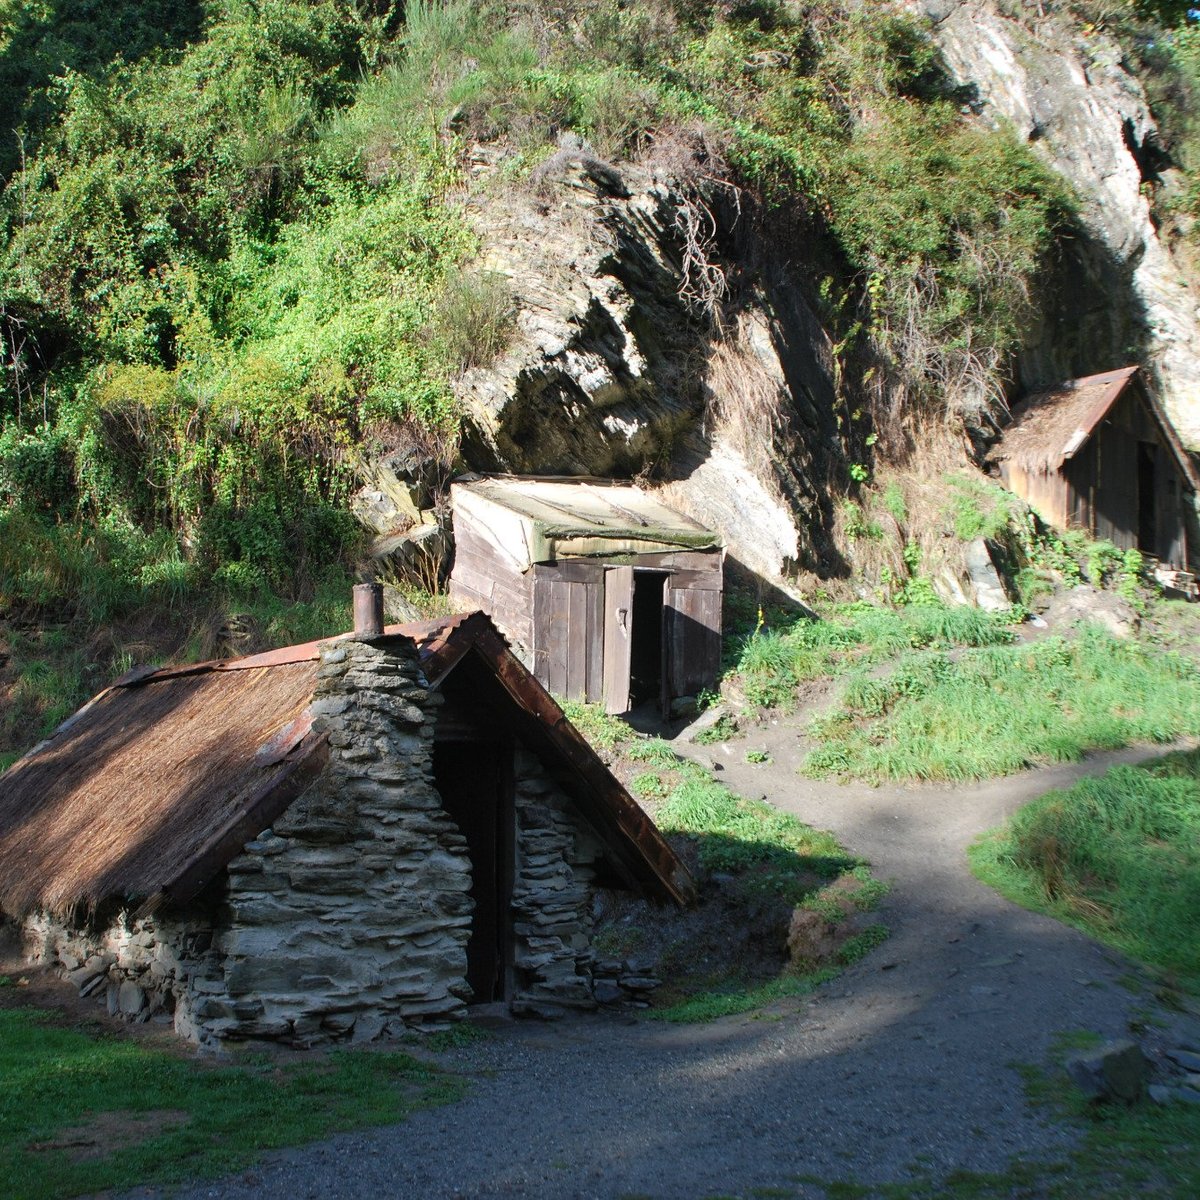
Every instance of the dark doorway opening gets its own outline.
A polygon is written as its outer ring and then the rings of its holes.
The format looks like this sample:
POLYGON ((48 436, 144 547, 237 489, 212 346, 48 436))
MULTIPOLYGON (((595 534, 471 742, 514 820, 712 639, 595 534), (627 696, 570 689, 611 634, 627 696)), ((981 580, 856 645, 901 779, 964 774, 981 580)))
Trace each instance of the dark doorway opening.
POLYGON ((634 574, 634 584, 631 620, 630 703, 631 707, 650 701, 662 702, 664 698, 664 593, 666 577, 665 572, 637 570, 634 574))
POLYGON ((470 894, 475 903, 467 949, 467 982, 473 993, 472 1004, 484 1004, 507 999, 507 918, 512 882, 512 748, 503 742, 455 740, 435 742, 433 761, 434 779, 445 809, 466 839, 472 874, 470 894))
POLYGON ((1137 543, 1138 549, 1155 555, 1158 551, 1157 539, 1156 478, 1155 466, 1157 446, 1153 443, 1139 442, 1137 460, 1138 513, 1137 543))

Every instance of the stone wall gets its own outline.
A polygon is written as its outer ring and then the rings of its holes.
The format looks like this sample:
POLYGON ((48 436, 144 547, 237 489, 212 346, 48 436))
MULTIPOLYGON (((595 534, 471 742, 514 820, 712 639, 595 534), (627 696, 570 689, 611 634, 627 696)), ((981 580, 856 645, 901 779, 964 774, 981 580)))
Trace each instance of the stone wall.
POLYGON ((594 865, 600 854, 600 846, 567 799, 532 754, 518 748, 515 762, 516 856, 512 902, 514 965, 513 1012, 555 1016, 564 1008, 594 1008, 592 985, 593 954, 591 946, 594 865))
POLYGON ((282 1036, 302 1045, 344 1036, 364 1041, 408 1026, 436 1024, 465 1014, 466 946, 470 930, 470 868, 465 841, 444 811, 431 774, 433 732, 440 696, 423 686, 415 659, 362 642, 344 641, 323 646, 312 713, 331 740, 331 762, 320 780, 229 865, 228 926, 218 934, 218 947, 227 956, 225 975, 229 1010, 219 1034, 282 1036), (246 1023, 235 1010, 253 997, 264 1010, 246 1023))
POLYGON ((188 914, 161 914, 136 919, 127 909, 85 922, 74 922, 44 913, 31 914, 21 925, 27 956, 36 963, 58 963, 81 994, 105 1001, 109 1012, 135 1022, 172 1019, 177 1033, 188 1040, 209 1041, 213 1035, 206 1029, 203 1014, 212 994, 224 991, 220 952, 214 948, 214 915, 209 904, 195 904, 188 914))

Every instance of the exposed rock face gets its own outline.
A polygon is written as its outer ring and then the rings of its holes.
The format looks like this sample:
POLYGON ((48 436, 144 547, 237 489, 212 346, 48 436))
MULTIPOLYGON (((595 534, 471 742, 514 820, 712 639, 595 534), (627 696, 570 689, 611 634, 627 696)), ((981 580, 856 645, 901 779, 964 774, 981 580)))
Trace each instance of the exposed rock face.
POLYGON ((1091 244, 1069 246, 1064 276, 1044 328, 1036 333, 1020 362, 1021 382, 1030 388, 1074 376, 1111 369, 1141 358, 1157 370, 1165 404, 1186 442, 1200 447, 1200 298, 1156 231, 1143 185, 1154 178, 1158 133, 1140 83, 1125 67, 1119 45, 1102 31, 1084 32, 1064 15, 1039 17, 1034 5, 1022 5, 1022 20, 1006 16, 999 0, 909 0, 909 6, 933 20, 933 33, 954 76, 977 89, 983 115, 1010 122, 1075 187, 1091 244))
POLYGON ((474 466, 553 474, 629 476, 671 451, 674 439, 698 419, 704 403, 687 361, 698 349, 697 330, 677 297, 680 269, 671 242, 677 206, 670 190, 643 172, 618 172, 579 147, 567 147, 541 175, 544 198, 532 195, 486 202, 476 220, 486 240, 485 266, 507 277, 518 307, 519 334, 513 347, 492 369, 470 372, 458 390, 469 414, 468 452, 474 466))
MULTIPOLYGON (((820 554, 820 530, 831 525, 821 453, 835 446, 828 338, 801 298, 804 291, 777 263, 728 329, 715 333, 701 311, 704 287, 722 288, 733 268, 702 230, 699 248, 710 275, 687 254, 687 214, 696 212, 685 188, 669 175, 638 164, 613 168, 572 140, 539 173, 536 191, 491 193, 483 181, 472 215, 484 243, 484 266, 508 279, 517 313, 517 333, 508 351, 492 368, 469 371, 457 389, 468 416, 463 455, 474 470, 668 479, 679 481, 670 501, 718 529, 734 557, 775 580, 799 561, 820 554)), ((477 174, 485 182, 494 166, 481 157, 477 174)))

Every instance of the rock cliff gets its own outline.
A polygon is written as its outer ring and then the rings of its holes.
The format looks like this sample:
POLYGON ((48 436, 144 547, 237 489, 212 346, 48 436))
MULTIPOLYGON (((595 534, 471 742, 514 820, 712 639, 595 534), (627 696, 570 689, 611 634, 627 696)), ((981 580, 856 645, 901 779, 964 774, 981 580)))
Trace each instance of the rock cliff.
POLYGON ((1067 15, 1038 4, 1011 5, 999 0, 910 0, 908 7, 931 20, 933 34, 954 77, 975 88, 978 112, 996 121, 1006 121, 1041 152, 1076 190, 1086 239, 1064 248, 1064 256, 1042 327, 1034 331, 1019 362, 1020 381, 1026 388, 1142 360, 1156 372, 1163 398, 1186 442, 1200 447, 1200 295, 1154 224, 1148 192, 1168 163, 1143 88, 1126 63, 1119 45, 1102 30, 1085 29, 1067 15))
POLYGON ((737 198, 727 193, 728 222, 712 216, 722 197, 703 199, 687 184, 650 164, 612 166, 571 137, 525 188, 496 186, 497 163, 479 149, 471 214, 484 246, 483 267, 504 277, 513 295, 518 327, 508 350, 493 366, 468 372, 457 387, 468 421, 462 456, 473 470, 669 479, 671 503, 721 530, 734 559, 774 580, 798 563, 830 570, 832 511, 825 479, 838 450, 828 337, 805 303, 805 282, 780 261, 741 284, 736 256, 722 251, 718 226, 738 226, 737 198))

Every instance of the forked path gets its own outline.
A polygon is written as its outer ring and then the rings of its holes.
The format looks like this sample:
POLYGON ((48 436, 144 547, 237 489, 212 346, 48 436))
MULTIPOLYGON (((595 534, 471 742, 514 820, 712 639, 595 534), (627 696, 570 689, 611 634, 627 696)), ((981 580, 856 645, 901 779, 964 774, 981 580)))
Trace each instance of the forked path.
POLYGON ((1076 932, 1011 905, 968 874, 965 852, 973 838, 1043 791, 1146 755, 1129 752, 971 787, 870 788, 809 782, 797 775, 786 730, 766 739, 774 761, 758 768, 744 763, 745 743, 704 749, 703 758, 724 761, 723 779, 742 795, 763 796, 811 824, 831 829, 893 886, 881 914, 894 933, 887 943, 814 996, 762 1013, 684 1028, 602 1016, 550 1024, 517 1023, 454 1056, 453 1066, 471 1076, 469 1095, 458 1104, 418 1114, 402 1125, 348 1135, 274 1155, 247 1175, 183 1192, 187 1197, 593 1197, 818 1196, 805 1177, 871 1183, 963 1169, 1002 1171, 1015 1155, 1055 1159, 1068 1148, 1071 1133, 1026 1103, 1015 1064, 1045 1062, 1057 1033, 1083 1029, 1120 1037, 1147 999, 1130 986, 1128 963, 1076 932))

